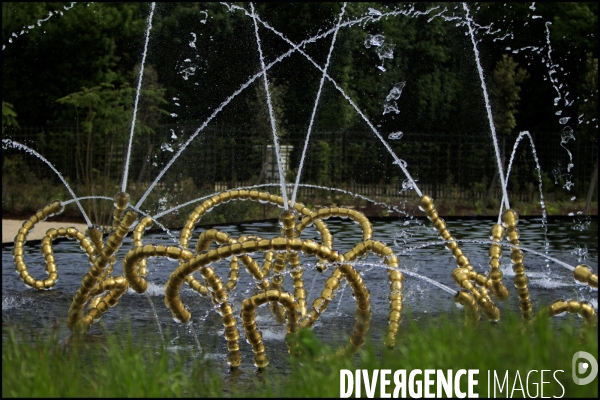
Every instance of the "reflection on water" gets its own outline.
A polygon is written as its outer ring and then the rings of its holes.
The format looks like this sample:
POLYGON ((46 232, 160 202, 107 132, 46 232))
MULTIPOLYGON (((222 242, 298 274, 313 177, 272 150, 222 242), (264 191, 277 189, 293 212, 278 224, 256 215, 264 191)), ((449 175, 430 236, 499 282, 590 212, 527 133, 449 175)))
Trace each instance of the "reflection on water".
MULTIPOLYGON (((148 261, 148 296, 137 294, 130 289, 117 306, 105 314, 102 321, 109 331, 116 329, 120 321, 131 321, 133 331, 155 334, 157 344, 162 341, 157 322, 168 337, 168 347, 189 349, 193 353, 200 347, 206 356, 225 362, 226 349, 221 318, 213 309, 211 302, 184 286, 181 299, 192 312, 192 325, 176 325, 164 303, 164 285, 179 263, 163 258, 155 258, 148 261), (155 315, 148 300, 157 309, 155 315)), ((413 275, 423 275, 455 290, 457 286, 450 277, 455 264, 451 254, 441 243, 429 221, 413 220, 373 221, 373 237, 391 247, 399 257, 401 267, 411 272, 405 276, 404 317, 416 320, 433 317, 456 309, 451 293, 413 275)), ((2 248, 2 313, 4 325, 21 325, 32 334, 55 324, 66 324, 67 311, 84 275, 89 267, 87 259, 76 242, 66 241, 55 245, 54 252, 58 267, 59 279, 54 289, 42 293, 26 287, 15 272, 11 245, 2 248)), ((583 262, 598 272, 598 218, 592 219, 586 230, 572 229, 574 221, 566 218, 548 222, 546 235, 540 219, 520 219, 519 225, 521 245, 574 266, 583 262)), ((597 309, 597 291, 576 283, 569 270, 540 256, 525 253, 525 263, 535 312, 560 298, 587 300, 597 309)), ((379 341, 387 323, 389 285, 386 271, 379 257, 371 255, 353 264, 363 275, 363 279, 371 294, 372 323, 371 332, 373 339, 379 341)), ((489 231, 495 220, 458 219, 445 221, 449 230, 461 242, 461 248, 477 272, 487 273, 489 244, 481 244, 489 237, 489 231)), ((346 335, 351 333, 354 325, 354 303, 350 289, 342 291, 343 285, 313 330, 324 340, 341 346, 346 335)), ((277 366, 276 354, 288 354, 284 339, 286 328, 276 323, 266 306, 257 309, 257 322, 271 360, 277 366)), ((360 227, 348 220, 331 218, 326 222, 334 238, 333 248, 345 252, 361 239, 360 227)), ((320 274, 315 269, 316 258, 302 257, 308 306, 319 295, 332 269, 320 274)), ((263 222, 215 227, 233 236, 255 235, 267 238, 279 236, 278 223, 263 222)), ((243 300, 256 292, 254 281, 240 264, 240 276, 236 289, 229 294, 237 317, 243 300)), ((497 302, 503 314, 512 313, 519 314, 518 301, 512 281, 514 275, 505 247, 502 268, 511 297, 504 303, 497 302)), ((25 259, 33 276, 39 278, 45 274, 41 244, 25 246, 25 259)), ((144 243, 164 244, 172 242, 166 234, 154 233, 143 239, 144 243)), ((229 262, 215 263, 215 271, 226 280, 229 273, 229 262)), ((302 238, 320 240, 317 231, 310 226, 302 233, 302 238)), ((245 364, 251 365, 251 347, 241 341, 245 364)), ((127 237, 119 254, 120 261, 132 244, 127 237)), ((283 289, 293 292, 291 278, 286 276, 283 289)), ((104 328, 94 324, 88 334, 101 334, 104 328)), ((122 267, 119 260, 115 266, 114 276, 121 274, 122 267)), ((202 229, 197 229, 190 243, 192 248, 202 229)), ((260 263, 264 255, 254 253, 254 258, 260 263)))

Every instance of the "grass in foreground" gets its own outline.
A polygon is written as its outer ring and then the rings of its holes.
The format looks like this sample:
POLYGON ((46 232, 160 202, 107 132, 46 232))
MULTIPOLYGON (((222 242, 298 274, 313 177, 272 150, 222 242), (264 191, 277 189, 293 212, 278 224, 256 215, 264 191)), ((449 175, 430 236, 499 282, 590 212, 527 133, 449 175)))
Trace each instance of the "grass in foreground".
MULTIPOLYGON (((134 344, 130 335, 108 335, 102 344, 81 343, 61 346, 51 334, 33 344, 20 342, 17 331, 6 329, 3 335, 2 366, 2 397, 283 397, 340 397, 340 370, 375 369, 405 370, 424 369, 478 369, 476 392, 481 397, 487 397, 488 384, 487 379, 488 370, 496 373, 502 381, 508 370, 508 386, 498 397, 513 396, 540 396, 540 370, 551 370, 544 375, 544 397, 598 397, 598 378, 588 385, 578 386, 572 380, 572 357, 576 351, 586 351, 598 359, 598 340, 597 327, 581 340, 575 318, 565 317, 552 323, 539 319, 525 329, 517 318, 509 317, 496 324, 482 322, 475 328, 465 328, 461 319, 450 316, 442 320, 438 319, 425 326, 412 323, 399 332, 396 349, 390 350, 377 343, 367 343, 359 353, 351 358, 330 358, 326 361, 318 360, 335 352, 309 331, 299 332, 301 356, 291 358, 285 372, 270 367, 251 376, 220 369, 208 361, 163 349, 159 346, 140 347, 134 344), (518 370, 520 379, 515 378, 518 370)), ((392 382, 386 392, 392 394, 394 389, 393 378, 392 382)), ((374 395, 379 398, 380 390, 378 385, 374 395)), ((268 353, 270 357, 289 357, 268 353)), ((364 385, 361 394, 366 395, 364 385)))

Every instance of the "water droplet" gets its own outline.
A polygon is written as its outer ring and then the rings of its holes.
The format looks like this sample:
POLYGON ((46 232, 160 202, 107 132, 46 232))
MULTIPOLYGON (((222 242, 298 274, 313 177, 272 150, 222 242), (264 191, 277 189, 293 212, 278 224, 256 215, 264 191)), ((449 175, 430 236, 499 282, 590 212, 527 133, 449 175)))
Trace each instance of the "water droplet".
POLYGON ((405 179, 402 183, 402 189, 403 191, 408 190, 413 190, 414 188, 414 181, 407 179, 405 179))
POLYGON ((200 14, 202 15, 203 13, 203 16, 201 16, 201 17, 200 22, 200 23, 205 24, 206 24, 207 19, 208 17, 208 13, 205 11, 200 11, 200 14))
POLYGON ((193 48, 196 48, 195 41, 196 43, 196 34, 192 32, 190 33, 193 37, 193 40, 189 42, 189 46, 193 48))
POLYGON ((565 144, 570 140, 572 139, 575 140, 574 133, 573 129, 569 126, 565 126, 562 131, 561 136, 561 144, 565 144))
POLYGON ((387 114, 388 113, 393 112, 397 114, 400 113, 400 110, 399 110, 396 102, 394 101, 386 101, 384 104, 384 108, 383 115, 387 114))
POLYGON ((378 47, 376 51, 380 59, 387 59, 385 58, 392 59, 393 57, 393 49, 395 45, 396 44, 386 43, 378 47))
POLYGON ((390 101, 399 99, 402 93, 402 91, 405 86, 405 82, 399 82, 398 84, 397 82, 386 97, 386 101, 390 101))
POLYGON ((364 44, 366 48, 371 48, 369 47, 374 46, 378 47, 381 46, 384 42, 385 38, 384 36, 379 34, 375 35, 368 34, 365 39, 365 40, 364 44))
POLYGON ((563 188, 570 191, 570 190, 575 184, 569 180, 567 180, 565 184, 564 183, 563 188))
POLYGON ((581 215, 578 212, 578 216, 574 218, 574 223, 572 227, 572 229, 578 231, 582 231, 586 230, 590 227, 591 223, 591 219, 589 216, 585 216, 581 215))
POLYGON ((166 151, 173 152, 174 151, 170 145, 166 143, 164 143, 161 145, 161 149, 162 151, 166 151))
POLYGON ((392 163, 395 164, 399 165, 406 168, 407 164, 404 160, 400 159, 396 160, 392 163))
POLYGON ((195 72, 196 68, 192 66, 190 66, 180 71, 180 75, 181 73, 184 80, 188 80, 189 78, 189 76, 195 75, 195 72))

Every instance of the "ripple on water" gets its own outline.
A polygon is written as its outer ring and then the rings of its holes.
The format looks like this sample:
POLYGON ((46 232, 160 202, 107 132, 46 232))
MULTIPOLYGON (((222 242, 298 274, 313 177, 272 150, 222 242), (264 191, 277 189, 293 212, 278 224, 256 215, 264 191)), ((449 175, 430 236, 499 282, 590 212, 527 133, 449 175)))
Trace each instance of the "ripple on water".
POLYGON ((2 312, 6 311, 19 308, 32 302, 30 299, 25 299, 21 297, 12 296, 8 296, 4 297, 3 295, 2 302, 2 312))

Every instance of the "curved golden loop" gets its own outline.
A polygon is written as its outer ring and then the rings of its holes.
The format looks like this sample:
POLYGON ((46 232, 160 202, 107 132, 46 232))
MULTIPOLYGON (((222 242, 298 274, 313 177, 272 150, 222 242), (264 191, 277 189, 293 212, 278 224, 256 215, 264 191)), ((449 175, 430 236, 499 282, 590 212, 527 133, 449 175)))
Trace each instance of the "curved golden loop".
POLYGON ((370 310, 370 294, 368 290, 365 286, 359 273, 349 264, 344 262, 343 256, 340 256, 338 262, 343 262, 333 272, 332 276, 326 281, 324 290, 322 291, 321 296, 314 300, 311 310, 307 317, 301 320, 300 325, 303 328, 311 328, 314 324, 327 308, 329 304, 333 299, 335 291, 339 288, 341 279, 346 279, 352 290, 353 296, 355 299, 357 308, 355 314, 356 321, 354 331, 346 347, 337 354, 354 354, 364 343, 364 338, 370 326, 370 319, 372 314, 370 310))
MULTIPOLYGON (((262 252, 271 250, 296 251, 301 251, 307 254, 321 256, 331 262, 344 258, 337 251, 333 251, 327 247, 310 240, 275 238, 270 240, 266 239, 260 240, 249 240, 242 243, 236 243, 222 246, 217 250, 211 250, 205 253, 199 254, 192 259, 181 264, 171 275, 169 280, 165 286, 165 302, 167 306, 171 311, 176 319, 185 322, 189 321, 190 315, 184 308, 180 298, 180 291, 185 277, 199 270, 206 280, 214 275, 214 271, 210 268, 205 266, 211 262, 217 261, 223 258, 223 254, 239 255, 261 251, 262 252), (212 271, 207 273, 208 270, 212 271)), ((216 300, 220 300, 214 288, 216 300)))
POLYGON ((289 337, 297 331, 298 323, 298 305, 292 294, 278 290, 271 289, 267 291, 259 293, 242 301, 242 307, 241 316, 248 343, 252 346, 254 354, 254 362, 256 367, 261 368, 265 368, 268 364, 268 358, 266 354, 261 334, 256 324, 256 308, 267 302, 276 302, 286 309, 287 329, 286 341, 290 347, 289 337))
POLYGON ((24 260, 24 243, 28 235, 34 228, 37 223, 42 221, 51 216, 62 212, 64 208, 60 201, 56 200, 40 210, 34 215, 24 222, 15 237, 14 242, 13 256, 15 261, 15 267, 21 278, 26 285, 39 290, 47 289, 53 286, 58 277, 50 243, 52 239, 46 240, 46 244, 43 247, 44 255, 46 259, 46 270, 50 276, 45 280, 37 280, 32 277, 27 270, 27 267, 24 260))
POLYGON ((547 308, 540 311, 540 315, 545 315, 549 318, 568 312, 569 313, 577 314, 585 320, 581 330, 581 336, 583 337, 586 333, 586 331, 592 331, 594 327, 596 327, 598 322, 597 315, 593 306, 589 303, 585 301, 581 301, 571 300, 567 301, 563 300, 557 300, 547 308))
MULTIPOLYGON (((215 229, 209 229, 201 234, 196 245, 196 254, 209 249, 211 243, 215 242, 219 244, 231 244, 244 242, 250 237, 242 237, 238 240, 231 237, 226 233, 215 229)), ((239 267, 238 258, 232 254, 229 250, 221 247, 217 250, 221 252, 221 259, 231 257, 230 268, 229 278, 225 286, 228 291, 233 290, 237 284, 239 276, 239 267)), ((264 275, 257 264, 249 255, 245 254, 240 257, 246 269, 265 290, 268 284, 264 281, 264 275)), ((209 294, 208 289, 194 278, 191 274, 185 280, 193 289, 203 295, 209 294)))
MULTIPOLYGON (((232 200, 251 200, 283 207, 284 201, 283 197, 267 193, 254 190, 230 190, 218 194, 206 200, 192 211, 180 234, 180 242, 183 247, 187 248, 194 227, 203 215, 219 204, 228 202, 232 200)), ((320 234, 325 245, 331 246, 332 235, 329 232, 326 225, 321 221, 318 220, 314 222, 315 227, 320 234)), ((311 211, 302 204, 298 202, 293 204, 293 209, 297 211, 302 215, 310 215, 311 211)))
POLYGON ((382 257, 387 268, 390 285, 390 294, 388 298, 390 303, 390 310, 388 316, 388 326, 387 333, 384 339, 387 346, 391 347, 395 347, 395 339, 401 322, 403 305, 403 299, 402 292, 404 284, 404 277, 399 268, 399 262, 392 249, 383 243, 370 239, 359 243, 344 255, 345 260, 352 261, 361 257, 371 251, 378 256, 382 257))
POLYGON ((113 278, 110 277, 103 281, 98 283, 99 288, 99 292, 104 292, 109 291, 106 295, 97 297, 93 300, 93 304, 89 308, 90 310, 86 316, 80 316, 72 323, 71 328, 72 331, 77 334, 81 334, 87 332, 91 324, 98 321, 105 312, 110 308, 115 306, 120 298, 128 290, 128 284, 125 278, 121 276, 113 278))
POLYGON ((144 246, 131 249, 126 255, 123 261, 124 275, 132 289, 138 293, 144 293, 147 289, 148 283, 137 267, 143 261, 150 257, 167 257, 174 260, 181 260, 185 261, 193 258, 193 253, 188 250, 184 250, 177 246, 169 246, 148 244, 144 246))
MULTIPOLYGON (((146 216, 140 220, 133 230, 132 239, 132 249, 138 248, 143 246, 142 239, 144 232, 150 228, 154 223, 152 217, 146 216)), ((145 277, 147 274, 147 261, 144 257, 134 268, 138 269, 138 275, 145 277)))
MULTIPOLYGON (((363 233, 363 241, 365 241, 372 238, 372 225, 366 216, 360 211, 343 207, 325 207, 313 212, 312 212, 301 220, 296 227, 297 232, 301 232, 316 221, 320 220, 324 220, 334 216, 351 219, 359 224, 363 233)), ((331 244, 326 243, 324 238, 323 243, 331 247, 331 244)))

